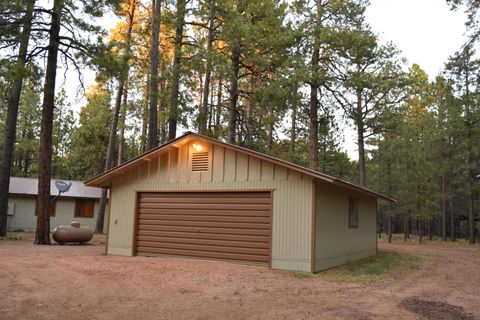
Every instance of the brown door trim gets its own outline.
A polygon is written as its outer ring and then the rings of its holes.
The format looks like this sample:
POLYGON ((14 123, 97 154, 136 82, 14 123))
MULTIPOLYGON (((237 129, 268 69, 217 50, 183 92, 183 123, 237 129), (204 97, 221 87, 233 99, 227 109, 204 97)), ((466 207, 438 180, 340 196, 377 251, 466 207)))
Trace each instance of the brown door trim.
POLYGON ((269 267, 271 270, 272 266, 272 249, 273 245, 272 240, 273 219, 273 204, 274 206, 273 197, 273 191, 275 190, 270 190, 270 197, 271 201, 270 210, 270 219, 269 238, 269 248, 270 246, 269 255, 269 267))
POLYGON ((112 195, 113 193, 111 187, 108 192, 109 193, 108 204, 108 216, 109 214, 108 221, 108 225, 106 235, 106 240, 105 255, 109 254, 108 253, 109 240, 109 236, 111 225, 112 218, 111 211, 111 206, 113 202, 112 199, 112 195))
POLYGON ((139 212, 138 214, 139 208, 139 204, 140 194, 139 192, 135 192, 134 220, 133 227, 132 247, 132 256, 135 256, 137 252, 137 248, 138 226, 139 212))

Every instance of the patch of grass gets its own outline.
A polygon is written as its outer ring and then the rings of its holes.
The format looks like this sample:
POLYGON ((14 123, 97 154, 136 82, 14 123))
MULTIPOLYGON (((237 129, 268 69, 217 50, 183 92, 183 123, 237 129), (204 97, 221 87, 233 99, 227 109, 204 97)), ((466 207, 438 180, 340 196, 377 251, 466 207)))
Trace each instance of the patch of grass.
POLYGON ((307 279, 312 277, 315 276, 311 273, 299 271, 294 271, 293 274, 294 277, 300 279, 307 279))
POLYGON ((23 237, 19 235, 14 235, 8 234, 4 237, 0 237, 0 240, 22 240, 23 238, 23 237))
POLYGON ((405 273, 419 269, 422 263, 420 258, 410 255, 391 252, 380 252, 375 256, 364 259, 347 263, 346 265, 325 271, 321 275, 327 279, 338 281, 369 282, 394 278, 405 273))

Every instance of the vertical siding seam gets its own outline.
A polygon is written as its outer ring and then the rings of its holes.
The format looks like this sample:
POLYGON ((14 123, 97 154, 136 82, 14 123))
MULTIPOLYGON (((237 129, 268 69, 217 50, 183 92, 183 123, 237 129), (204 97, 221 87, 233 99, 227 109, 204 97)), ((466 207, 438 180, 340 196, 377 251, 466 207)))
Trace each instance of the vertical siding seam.
POLYGON ((238 161, 237 156, 238 158, 238 152, 234 151, 234 174, 233 181, 237 181, 237 167, 238 161))
POLYGON ((210 150, 211 161, 210 162, 210 182, 213 182, 213 169, 215 166, 215 147, 212 143, 210 150))
POLYGON ((225 159, 226 155, 225 149, 226 148, 222 147, 223 159, 222 168, 221 181, 224 182, 225 180, 225 163, 226 163, 225 159))
POLYGON ((151 162, 153 161, 148 161, 147 177, 147 179, 145 180, 150 181, 151 177, 151 162))
POLYGON ((179 148, 175 148, 176 155, 177 159, 177 176, 176 180, 179 181, 180 181, 181 167, 181 149, 179 148))
POLYGON ((259 164, 260 169, 259 167, 259 181, 263 180, 262 179, 263 170, 262 172, 263 167, 262 164, 263 160, 259 159, 260 163, 259 164))
POLYGON ((171 181, 171 153, 169 149, 167 152, 167 162, 166 171, 167 169, 166 181, 171 181))
POLYGON ((192 172, 191 167, 190 150, 190 143, 188 143, 187 146, 187 178, 187 182, 188 182, 192 181, 191 170, 192 172))

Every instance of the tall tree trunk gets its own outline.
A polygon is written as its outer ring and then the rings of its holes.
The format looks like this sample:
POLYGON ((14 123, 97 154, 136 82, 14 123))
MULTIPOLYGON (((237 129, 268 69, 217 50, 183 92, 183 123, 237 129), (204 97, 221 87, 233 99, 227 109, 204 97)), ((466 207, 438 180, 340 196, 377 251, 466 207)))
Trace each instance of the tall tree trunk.
MULTIPOLYGON (((149 117, 148 119, 149 109, 149 99, 145 98, 142 113, 142 127, 140 141, 140 153, 143 153, 147 151, 147 143, 148 139, 147 137, 148 125, 149 117)), ((147 74, 147 85, 145 86, 144 93, 144 97, 149 97, 150 93, 149 91, 150 89, 150 76, 151 75, 147 74)))
MULTIPOLYGON (((391 198, 393 196, 393 192, 392 173, 392 164, 391 160, 388 160, 387 164, 388 184, 388 194, 391 198)), ((391 243, 392 239, 392 221, 393 217, 391 215, 391 211, 390 214, 388 216, 388 242, 391 243)), ((392 204, 390 208, 394 207, 393 206, 392 204)))
POLYGON ((173 64, 172 79, 172 85, 169 108, 168 133, 168 140, 172 140, 176 138, 177 131, 178 113, 179 88, 180 82, 180 70, 181 58, 183 43, 183 31, 185 22, 186 0, 177 0, 176 34, 175 39, 175 44, 173 64))
MULTIPOLYGON (((469 244, 473 244, 476 242, 475 225, 475 215, 473 181, 473 175, 474 177, 472 166, 473 166, 472 145, 471 120, 470 103, 471 105, 470 96, 470 80, 469 59, 464 63, 466 64, 465 71, 465 127, 467 148, 466 153, 466 161, 468 168, 466 172, 467 195, 468 201, 469 239, 469 244)), ((469 56, 469 49, 470 48, 466 47, 466 56, 469 56)))
POLYGON ((119 122, 119 134, 117 162, 117 166, 118 165, 122 164, 124 160, 124 156, 125 132, 127 106, 128 98, 128 78, 125 82, 125 87, 123 95, 123 101, 121 104, 121 108, 119 122))
POLYGON ((208 115, 208 128, 207 130, 209 133, 211 135, 213 131, 212 124, 213 118, 215 113, 215 109, 213 108, 214 104, 215 92, 214 93, 215 87, 214 82, 212 81, 210 81, 210 102, 208 110, 207 109, 208 115))
POLYGON ((16 133, 16 127, 21 93, 23 81, 25 75, 23 71, 26 62, 26 58, 31 29, 31 24, 35 0, 26 0, 25 14, 23 18, 23 29, 20 38, 20 45, 16 64, 18 68, 12 84, 10 93, 7 104, 7 112, 2 160, 0 162, 0 208, 0 237, 4 237, 6 234, 7 222, 8 200, 10 177, 12 166, 13 153, 16 133))
POLYGON ((404 241, 405 241, 410 238, 409 235, 409 219, 407 215, 405 215, 404 218, 404 241))
POLYGON ((475 198, 473 186, 473 179, 470 175, 467 187, 468 189, 468 201, 469 223, 469 244, 475 244, 476 242, 476 235, 475 214, 475 198))
POLYGON ((313 51, 312 64, 312 72, 313 78, 310 85, 310 100, 309 107, 310 129, 310 168, 314 170, 318 170, 319 164, 318 154, 319 152, 318 139, 319 141, 318 128, 318 93, 319 83, 316 77, 318 72, 319 60, 319 48, 315 47, 313 51))
POLYGON ((232 66, 232 70, 233 70, 231 79, 229 97, 229 113, 228 132, 228 136, 227 141, 230 143, 235 144, 236 140, 237 112, 238 113, 237 107, 238 95, 238 81, 240 66, 240 56, 241 52, 239 47, 236 46, 232 48, 232 54, 231 58, 232 66))
POLYGON ((42 113, 40 137, 38 186, 37 207, 37 224, 36 229, 35 244, 46 245, 50 245, 50 200, 51 196, 50 191, 50 185, 52 160, 53 118, 55 94, 55 86, 59 45, 59 36, 61 25, 61 13, 63 5, 63 0, 54 0, 53 9, 52 9, 47 60, 47 65, 45 77, 44 92, 42 107, 42 113))
POLYGON ((271 120, 269 124, 268 123, 268 128, 267 145, 267 149, 270 153, 273 149, 273 138, 274 124, 271 120))
POLYGON ((152 0, 152 27, 151 50, 150 90, 149 108, 148 142, 147 149, 150 150, 158 146, 158 72, 159 50, 160 21, 161 9, 161 0, 152 0))
POLYGON ((296 133, 297 129, 296 125, 297 119, 297 105, 298 101, 297 96, 298 87, 296 82, 293 89, 292 103, 291 108, 292 106, 291 127, 290 142, 289 149, 291 158, 293 159, 295 155, 296 147, 296 133))
POLYGON ((419 240, 419 244, 422 244, 423 242, 423 222, 424 224, 423 220, 420 220, 418 224, 419 230, 418 229, 419 240))
MULTIPOLYGON (((159 97, 159 114, 158 119, 160 127, 159 129, 160 133, 160 143, 163 144, 167 141, 167 115, 168 103, 164 94, 159 97)), ((160 92, 167 92, 167 82, 165 78, 166 71, 166 63, 161 63, 160 68, 160 82, 159 80, 160 92)))
POLYGON ((449 200, 450 218, 451 233, 450 237, 452 242, 453 242, 456 240, 455 229, 455 218, 454 213, 453 198, 453 194, 451 184, 449 187, 449 200))
POLYGON ((195 78, 196 84, 197 86, 198 84, 198 90, 197 101, 196 105, 198 106, 199 110, 202 108, 203 100, 203 92, 204 88, 203 85, 204 79, 204 75, 199 71, 197 72, 198 76, 198 80, 196 79, 195 78))
POLYGON ((214 133, 214 137, 217 138, 220 136, 221 126, 220 122, 222 110, 222 102, 223 86, 223 82, 221 78, 218 79, 217 100, 215 116, 214 133))
MULTIPOLYGON (((31 167, 33 160, 34 155, 33 154, 32 150, 26 150, 24 154, 23 171, 25 174, 27 177, 30 172, 31 167)), ((26 137, 31 141, 34 141, 35 139, 35 134, 32 128, 27 131, 26 137)))
POLYGON ((434 220, 430 220, 428 224, 428 228, 429 240, 431 241, 433 238, 434 229, 434 225, 435 221, 434 220))
POLYGON ((200 108, 199 117, 198 124, 199 122, 199 131, 202 135, 207 133, 208 103, 209 94, 211 78, 212 67, 211 56, 210 57, 212 51, 214 38, 214 8, 212 4, 211 6, 208 25, 207 48, 207 54, 206 69, 204 81, 203 86, 203 100, 202 104, 200 108))
POLYGON ((245 138, 245 145, 248 147, 252 147, 253 143, 253 131, 254 127, 253 122, 253 111, 254 107, 253 102, 250 101, 247 106, 246 112, 245 127, 246 131, 245 138))
POLYGON ((366 166, 365 162, 366 160, 365 153, 364 128, 364 124, 362 110, 362 91, 357 89, 357 98, 356 115, 357 137, 358 155, 358 159, 360 186, 365 187, 367 186, 367 181, 366 166))
POLYGON ((447 192, 446 187, 447 183, 446 178, 445 168, 443 168, 442 181, 442 241, 446 241, 447 239, 447 229, 446 212, 447 192))
MULTIPOLYGON (((318 96, 318 92, 320 84, 318 78, 320 54, 320 42, 316 33, 313 47, 311 68, 312 76, 310 83, 310 98, 309 107, 310 129, 310 168, 314 170, 318 170, 319 163, 318 156, 319 151, 318 146, 319 135, 318 134, 318 107, 319 101, 318 96)), ((316 0, 316 26, 319 31, 321 27, 321 19, 323 8, 321 0, 316 0)))

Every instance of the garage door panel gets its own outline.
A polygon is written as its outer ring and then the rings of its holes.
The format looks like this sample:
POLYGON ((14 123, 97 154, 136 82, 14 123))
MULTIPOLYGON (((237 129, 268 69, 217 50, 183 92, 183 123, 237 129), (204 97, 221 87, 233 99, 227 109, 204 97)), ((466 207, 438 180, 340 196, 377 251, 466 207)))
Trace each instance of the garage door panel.
MULTIPOLYGON (((264 191, 253 192, 249 191, 241 192, 243 191, 227 192, 213 192, 207 191, 209 192, 162 192, 162 198, 178 198, 182 199, 196 197, 204 198, 204 195, 208 195, 208 197, 213 199, 220 198, 240 198, 245 199, 246 197, 251 198, 270 198, 270 192, 268 191, 262 192, 264 191)), ((151 193, 141 193, 139 197, 141 199, 158 199, 160 193, 149 192, 151 193)))
POLYGON ((177 226, 205 227, 208 228, 222 228, 245 229, 269 229, 269 224, 265 223, 243 223, 237 222, 239 223, 220 222, 198 221, 183 221, 179 220, 175 221, 163 220, 154 220, 140 219, 138 223, 152 225, 177 226))
MULTIPOLYGON (((233 198, 235 197, 227 198, 201 198, 197 197, 189 198, 178 198, 166 197, 164 198, 142 198, 142 202, 141 207, 149 207, 157 205, 157 204, 172 203, 178 202, 180 199, 182 203, 208 203, 206 204, 215 203, 219 204, 232 203, 236 203, 240 204, 244 203, 244 198, 233 198)), ((270 198, 252 198, 247 201, 251 204, 270 204, 270 198)))
POLYGON ((241 210, 227 210, 229 211, 212 209, 204 210, 199 210, 195 209, 189 210, 180 210, 174 209, 164 210, 160 210, 157 208, 139 208, 138 212, 141 214, 153 214, 157 215, 166 214, 178 215, 183 215, 218 216, 234 216, 257 217, 270 217, 270 211, 268 210, 258 211, 260 210, 247 210, 249 211, 241 210))
POLYGON ((190 232, 181 232, 161 231, 139 230, 138 233, 138 238, 143 237, 164 237, 183 238, 192 239, 199 240, 197 239, 218 240, 230 240, 248 242, 258 242, 269 243, 269 235, 261 236, 249 235, 227 234, 204 233, 190 232))
MULTIPOLYGON (((195 239, 195 244, 198 244, 212 246, 238 247, 243 248, 250 248, 269 249, 269 242, 253 242, 235 241, 237 240, 230 241, 226 240, 204 239, 195 239)), ((170 243, 185 243, 187 244, 192 243, 192 238, 186 238, 164 237, 142 236, 138 236, 139 246, 142 241, 146 242, 159 243, 159 242, 170 243)))
POLYGON ((254 261, 261 263, 270 262, 270 253, 271 213, 272 201, 270 192, 174 192, 172 193, 143 193, 139 195, 136 244, 137 254, 143 255, 169 254, 220 259, 254 261))
MULTIPOLYGON (((158 242, 138 241, 139 247, 152 248, 159 248, 176 249, 197 251, 208 252, 215 252, 236 253, 243 254, 264 255, 268 255, 268 249, 255 248, 239 247, 231 247, 210 245, 190 244, 181 243, 163 242, 158 242)), ((145 249, 144 251, 148 252, 149 249, 145 249)))
POLYGON ((139 225, 138 228, 140 230, 176 231, 185 232, 191 232, 195 233, 199 232, 204 233, 232 234, 251 235, 260 235, 269 236, 269 230, 259 230, 245 229, 241 229, 235 230, 237 229, 219 228, 203 228, 193 227, 175 226, 153 225, 139 225))
POLYGON ((138 255, 143 256, 154 256, 171 255, 175 255, 198 258, 209 258, 223 260, 230 260, 245 261, 259 263, 263 263, 267 264, 270 259, 267 257, 260 255, 235 254, 231 253, 223 253, 207 252, 184 250, 175 249, 155 248, 150 248, 151 252, 143 252, 141 247, 139 246, 138 255))
MULTIPOLYGON (((246 204, 245 202, 240 204, 234 203, 223 204, 213 203, 185 203, 157 203, 154 208, 159 210, 166 209, 173 209, 180 210, 178 209, 191 210, 203 209, 210 210, 214 209, 223 210, 253 210, 268 211, 270 208, 270 204, 246 204)), ((140 209, 144 209, 141 206, 140 209)))
POLYGON ((193 221, 216 222, 234 222, 255 223, 270 224, 270 217, 249 217, 227 216, 217 216, 205 215, 201 216, 197 215, 186 215, 164 214, 145 214, 139 213, 139 220, 158 220, 181 221, 193 221))

